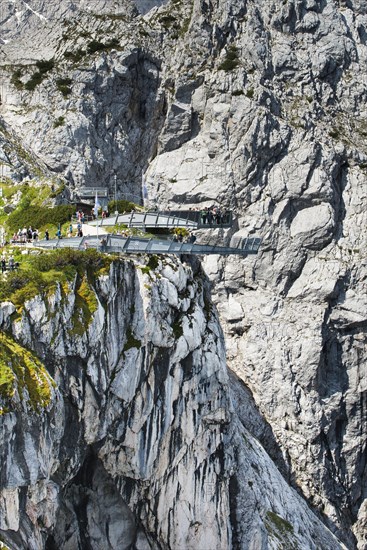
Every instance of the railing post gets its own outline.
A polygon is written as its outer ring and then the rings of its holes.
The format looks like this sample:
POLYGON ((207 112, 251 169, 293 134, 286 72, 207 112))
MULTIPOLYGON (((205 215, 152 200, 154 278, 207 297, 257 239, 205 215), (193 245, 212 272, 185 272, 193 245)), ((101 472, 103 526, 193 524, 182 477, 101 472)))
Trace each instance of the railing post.
POLYGON ((147 244, 144 250, 142 251, 146 252, 150 251, 152 242, 153 239, 149 239, 147 244))
POLYGON ((126 240, 122 246, 122 250, 127 250, 128 248, 129 242, 131 241, 131 237, 129 236, 125 238, 127 239, 126 240))

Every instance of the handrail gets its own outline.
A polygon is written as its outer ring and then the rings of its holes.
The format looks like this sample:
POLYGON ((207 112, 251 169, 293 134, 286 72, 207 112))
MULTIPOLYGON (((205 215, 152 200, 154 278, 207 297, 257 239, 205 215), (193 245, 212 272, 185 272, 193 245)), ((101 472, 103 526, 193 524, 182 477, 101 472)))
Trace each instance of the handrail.
MULTIPOLYGON (((232 212, 223 213, 220 219, 214 219, 209 223, 207 220, 204 224, 200 211, 148 211, 143 212, 137 212, 133 211, 125 214, 120 214, 115 218, 104 218, 104 225, 115 225, 119 223, 125 223, 130 227, 159 227, 170 228, 181 227, 195 229, 209 229, 230 228, 233 224, 233 217, 232 212)), ((95 221, 91 223, 95 225, 95 221)))
MULTIPOLYGON (((195 254, 199 255, 208 254, 215 254, 228 255, 237 254, 245 257, 250 254, 257 254, 261 241, 259 237, 246 238, 246 243, 244 247, 235 247, 212 245, 203 245, 192 243, 182 243, 169 240, 147 239, 136 237, 125 237, 117 235, 107 237, 107 243, 102 245, 102 252, 108 252, 115 251, 131 253, 175 254, 195 254)), ((101 247, 101 238, 94 235, 82 237, 74 237, 66 239, 56 239, 47 241, 41 240, 34 244, 36 247, 47 248, 77 248, 81 249, 101 247)))

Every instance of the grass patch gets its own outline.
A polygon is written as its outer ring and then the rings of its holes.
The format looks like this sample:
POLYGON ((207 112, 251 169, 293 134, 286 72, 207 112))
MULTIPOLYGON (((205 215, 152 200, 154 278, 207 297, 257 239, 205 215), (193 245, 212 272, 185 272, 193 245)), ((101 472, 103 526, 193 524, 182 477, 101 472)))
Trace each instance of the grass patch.
POLYGON ((294 529, 292 525, 274 512, 269 510, 266 514, 266 518, 271 522, 272 526, 276 528, 276 530, 282 535, 294 534, 294 529))
POLYGON ((31 352, 27 350, 20 345, 8 335, 1 333, 0 338, 0 397, 7 410, 12 410, 13 406, 12 400, 16 392, 21 400, 26 400, 27 405, 31 407, 33 410, 38 411, 48 406, 51 400, 52 388, 56 385, 39 359, 31 352))
POLYGON ((184 36, 187 32, 188 31, 191 20, 191 13, 190 16, 184 19, 179 33, 179 36, 184 36))
POLYGON ((76 291, 80 299, 78 307, 86 314, 86 319, 88 323, 97 306, 94 290, 90 286, 100 274, 107 270, 113 259, 92 249, 81 251, 70 249, 61 249, 56 251, 44 252, 37 256, 22 257, 19 270, 8 273, 6 278, 0 278, 0 301, 10 300, 16 307, 19 314, 26 301, 38 295, 46 297, 55 290, 58 283, 64 286, 78 275, 79 281, 76 291), (88 309, 90 316, 85 312, 83 303, 88 309), (86 275, 88 281, 83 282, 86 275))
POLYGON ((94 291, 90 284, 86 275, 79 279, 75 292, 75 299, 74 310, 72 318, 72 328, 69 332, 72 334, 82 336, 92 321, 94 312, 98 309, 98 302, 94 291))

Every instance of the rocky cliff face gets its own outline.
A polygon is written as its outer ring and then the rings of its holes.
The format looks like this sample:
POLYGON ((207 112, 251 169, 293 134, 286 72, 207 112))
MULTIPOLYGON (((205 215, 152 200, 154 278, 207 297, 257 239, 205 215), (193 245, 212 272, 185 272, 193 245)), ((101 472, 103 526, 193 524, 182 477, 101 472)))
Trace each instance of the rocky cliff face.
POLYGON ((110 271, 93 282, 83 279, 44 298, 38 296, 26 302, 20 316, 14 321, 15 306, 4 302, 1 311, 3 361, 16 377, 9 382, 7 394, 2 393, 1 437, 1 536, 10 548, 87 548, 228 548, 232 545, 243 547, 270 547, 280 540, 285 544, 313 548, 338 548, 339 544, 294 491, 290 489, 262 448, 244 427, 234 410, 228 385, 223 337, 214 308, 209 300, 207 284, 198 267, 162 260, 155 270, 131 261, 111 263, 110 271), (6 349, 13 350, 13 355, 4 361, 6 349))
MULTIPOLYGON (((2 8, 3 45, 1 52, 1 115, 8 134, 2 137, 12 155, 3 153, 3 165, 9 174, 37 175, 25 154, 20 155, 14 143, 31 153, 42 175, 64 177, 72 194, 82 184, 111 186, 116 174, 119 193, 139 194, 142 169, 146 175, 150 204, 208 206, 214 201, 235 210, 239 226, 219 236, 226 241, 254 232, 263 236, 262 253, 254 260, 209 258, 204 261, 225 335, 228 363, 245 387, 236 379, 230 380, 243 405, 242 423, 261 442, 278 466, 286 480, 302 494, 349 549, 366 546, 366 297, 366 166, 367 98, 366 65, 367 7, 364 1, 291 1, 203 2, 137 3, 71 3, 36 2, 25 4, 19 0, 2 8), (52 65, 39 63, 53 58, 52 65)), ((238 464, 247 456, 242 446, 234 461, 238 464)), ((245 549, 247 544, 239 533, 236 544, 245 549)), ((217 239, 217 234, 204 233, 200 239, 217 239)))

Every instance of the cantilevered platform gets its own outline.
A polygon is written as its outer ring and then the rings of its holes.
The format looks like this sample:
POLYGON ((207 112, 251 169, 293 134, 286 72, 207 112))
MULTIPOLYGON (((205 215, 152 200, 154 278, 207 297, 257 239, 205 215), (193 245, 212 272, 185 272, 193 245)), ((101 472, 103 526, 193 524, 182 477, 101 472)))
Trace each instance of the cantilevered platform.
POLYGON ((34 245, 46 249, 70 248, 82 250, 89 248, 95 248, 102 252, 129 253, 170 254, 174 254, 178 255, 185 254, 205 255, 210 254, 229 255, 238 254, 236 255, 246 256, 250 254, 257 254, 261 243, 261 239, 257 237, 248 237, 242 242, 241 247, 228 247, 176 242, 169 240, 148 239, 137 237, 126 237, 115 235, 104 235, 100 236, 76 237, 71 238, 47 240, 40 240, 34 245))
MULTIPOLYGON (((225 212, 220 215, 209 217, 199 211, 186 210, 188 211, 161 211, 133 212, 125 214, 111 215, 108 218, 98 219, 98 225, 103 226, 112 226, 122 224, 128 227, 147 228, 166 228, 170 229, 179 227, 188 229, 211 228, 230 228, 232 225, 232 212, 225 212)), ((97 220, 88 223, 93 225, 97 225, 97 220)))

